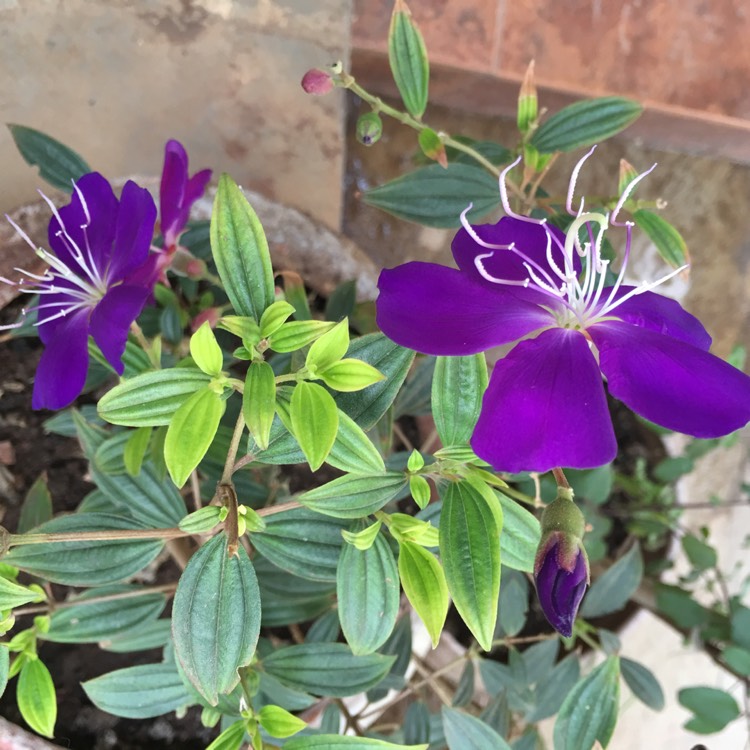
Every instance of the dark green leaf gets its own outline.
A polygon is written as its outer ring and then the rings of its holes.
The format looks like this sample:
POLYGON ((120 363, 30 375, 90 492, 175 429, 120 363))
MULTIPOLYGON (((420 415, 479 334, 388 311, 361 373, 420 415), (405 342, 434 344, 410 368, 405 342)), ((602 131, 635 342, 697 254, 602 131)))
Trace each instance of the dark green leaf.
POLYGON ((718 558, 716 550, 708 544, 691 534, 685 534, 681 539, 682 546, 690 562, 695 569, 699 571, 704 571, 713 568, 717 565, 718 558))
POLYGON ((24 533, 52 518, 52 503, 46 480, 46 475, 43 474, 37 479, 29 490, 21 506, 20 517, 17 526, 17 533, 24 533))
POLYGON ((561 708, 554 726, 554 750, 592 750, 597 740, 606 748, 611 738, 617 718, 619 694, 619 661, 617 656, 610 656, 581 680, 568 695, 561 708))
POLYGON ((527 718, 531 724, 554 715, 558 712, 564 701, 580 677, 580 668, 577 655, 571 654, 554 667, 537 685, 535 691, 535 706, 527 718))
POLYGON ((484 353, 460 357, 438 357, 435 365, 431 398, 433 414, 438 434, 444 446, 458 445, 469 441, 479 415, 483 396, 488 382, 487 367, 484 353))
POLYGON ((395 657, 378 654, 355 656, 346 645, 337 643, 306 643, 278 649, 262 659, 263 669, 290 687, 317 695, 335 697, 344 697, 364 691, 378 683, 385 677, 394 661, 395 657))
POLYGON ((73 193, 73 182, 78 180, 83 175, 92 171, 88 164, 75 152, 57 140, 37 130, 25 126, 14 124, 7 124, 17 148, 26 162, 30 165, 39 167, 39 176, 53 186, 67 193, 73 193))
MULTIPOLYGON (((741 605, 739 605, 733 608, 731 616, 731 638, 734 643, 746 649, 750 650, 750 609, 741 605)), ((686 624, 687 628, 691 626, 686 624)))
POLYGON ((642 664, 622 656, 620 661, 621 673, 626 683, 635 696, 650 708, 659 711, 663 709, 665 704, 664 694, 658 681, 651 671, 642 664))
POLYGON ((353 313, 356 302, 356 280, 353 280, 340 283, 329 296, 326 303, 325 312, 326 320, 337 322, 349 316, 353 313))
POLYGON ((425 357, 417 359, 404 386, 400 391, 394 403, 394 414, 396 418, 406 415, 413 416, 420 416, 431 414, 431 384, 437 357, 425 357))
POLYGON ((498 605, 498 626, 494 637, 500 637, 504 635, 513 636, 521 631, 526 621, 528 606, 528 585, 523 575, 510 569, 502 571, 500 595, 498 605))
POLYGON ((750 650, 736 646, 728 646, 722 653, 721 658, 732 670, 741 675, 746 676, 750 676, 750 650))
POLYGON ((201 547, 190 560, 179 581, 173 604, 173 633, 175 653, 189 680, 211 705, 216 705, 219 695, 229 693, 239 681, 238 668, 247 665, 253 657, 259 634, 261 616, 259 591, 255 572, 243 546, 239 546, 237 555, 228 557, 226 536, 220 534, 201 547))
POLYGON ((421 702, 415 701, 409 705, 404 718, 403 729, 404 741, 410 744, 419 743, 421 742, 426 743, 430 741, 430 715, 425 705, 421 702))
POLYGON ((398 614, 400 589, 397 565, 385 536, 379 533, 372 546, 365 550, 360 550, 349 544, 343 545, 337 573, 337 596, 340 621, 344 635, 354 654, 369 654, 381 646, 391 634, 398 614))
POLYGON ((195 702, 188 692, 174 665, 170 663, 159 663, 134 666, 113 671, 82 683, 82 686, 88 697, 99 709, 116 716, 137 719, 151 718, 174 711, 179 708, 195 702))
POLYGON ((238 186, 227 174, 222 174, 219 180, 212 216, 210 233, 212 253, 225 291, 238 315, 251 317, 259 322, 262 314, 274 301, 274 290, 273 275, 267 241, 259 220, 238 186))
POLYGON ((428 98, 429 74, 429 62, 423 38, 404 2, 397 2, 392 15, 388 38, 388 53, 390 66, 394 80, 406 108, 411 115, 419 120, 424 113, 428 98))
POLYGON ((171 620, 167 619, 146 620, 136 627, 111 639, 104 639, 99 642, 99 647, 103 649, 117 653, 125 653, 163 647, 171 640, 171 620))
POLYGON ((445 735, 449 750, 507 750, 511 748, 504 739, 485 723, 477 718, 454 709, 444 706, 442 710, 443 723, 445 731, 445 735))
MULTIPOLYGON (((12 548, 3 560, 33 575, 49 581, 78 586, 102 585, 126 579, 142 569, 156 557, 164 543, 159 540, 139 540, 120 539, 104 541, 78 541, 20 545, 12 548)), ((130 530, 145 530, 145 525, 133 520, 115 515, 100 513, 88 513, 62 516, 45 523, 32 531, 36 534, 130 530)))
POLYGON ((310 509, 323 514, 339 518, 354 519, 364 517, 379 510, 389 501, 397 495, 406 484, 405 474, 398 472, 385 472, 381 474, 369 475, 349 474, 306 492, 299 496, 299 501, 310 509))
POLYGON ((685 728, 696 733, 705 734, 718 732, 740 715, 740 710, 735 700, 728 692, 712 687, 693 687, 681 689, 678 693, 679 703, 696 715, 686 723, 685 728))
POLYGON ((452 706, 458 708, 468 705, 473 698, 475 686, 475 670, 473 661, 467 660, 453 696, 452 706))
POLYGON ((626 554, 606 571, 602 576, 595 580, 585 597, 581 609, 581 616, 588 618, 596 617, 615 612, 623 608, 629 599, 639 586, 643 575, 643 562, 639 545, 635 544, 626 554))
POLYGON ((427 744, 404 746, 406 745, 395 744, 382 740, 363 737, 355 737, 339 735, 315 735, 295 738, 284 743, 284 750, 347 750, 351 748, 355 750, 427 750, 427 744))
POLYGON ((554 667, 559 649, 559 639, 555 637, 532 645, 521 653, 526 675, 529 684, 534 684, 546 679, 554 667))
MULTIPOLYGON (((693 599, 690 593, 678 587, 659 583, 656 587, 656 600, 658 609, 675 623, 679 623, 680 627, 693 628, 705 624, 710 619, 710 612, 693 599)), ((734 633, 734 622, 732 626, 734 633)))
POLYGON ((484 494, 475 486, 467 482, 455 482, 450 484, 444 496, 440 522, 440 553, 449 590, 460 615, 480 644, 487 651, 491 650, 497 615, 497 606, 500 584, 500 534, 502 527, 502 513, 499 502, 488 488, 484 494))
POLYGON ((571 151, 581 147, 597 143, 616 134, 624 129, 640 116, 643 107, 635 101, 613 96, 580 101, 565 107, 545 121, 532 136, 530 143, 541 153, 552 153, 556 151, 571 151))
POLYGON ((678 231, 668 222, 659 215, 645 209, 639 209, 634 212, 633 217, 637 226, 645 232, 653 242, 664 261, 675 268, 682 266, 689 262, 688 250, 685 241, 678 231))
POLYGON ((403 219, 425 225, 440 228, 456 228, 461 225, 460 218, 462 212, 472 203, 474 208, 466 215, 470 222, 476 223, 479 219, 497 208, 500 204, 497 179, 484 169, 471 164, 451 163, 447 168, 434 164, 420 169, 365 192, 363 198, 365 202, 403 219))

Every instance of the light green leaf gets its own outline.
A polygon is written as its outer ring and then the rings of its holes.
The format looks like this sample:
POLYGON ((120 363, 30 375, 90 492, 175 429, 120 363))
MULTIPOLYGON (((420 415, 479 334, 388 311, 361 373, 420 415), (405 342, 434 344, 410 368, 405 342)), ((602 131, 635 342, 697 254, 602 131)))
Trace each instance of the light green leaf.
POLYGON ((386 538, 380 533, 369 548, 361 550, 350 544, 343 545, 337 571, 337 594, 339 617, 343 633, 354 654, 358 655, 372 653, 386 641, 394 628, 399 608, 399 577, 397 565, 386 538))
POLYGON ((496 493, 503 511, 503 530, 500 542, 503 565, 518 570, 529 572, 533 571, 536 552, 541 538, 540 524, 537 518, 523 506, 514 500, 499 492, 496 493))
POLYGON ((277 300, 264 311, 260 321, 260 338, 267 338, 277 331, 295 311, 295 307, 285 300, 277 300))
POLYGON ((174 414, 189 396, 208 384, 210 377, 198 369, 185 367, 144 373, 124 381, 104 395, 100 400, 97 407, 100 417, 112 424, 136 427, 168 425, 174 414))
POLYGON ((346 358, 328 365, 324 370, 319 371, 319 375, 326 385, 339 392, 354 392, 362 390, 380 381, 384 380, 384 376, 376 369, 367 363, 351 358, 346 358))
POLYGON ((332 466, 346 472, 364 474, 385 473, 385 465, 381 455, 373 443, 363 430, 346 413, 338 409, 339 425, 338 432, 332 448, 326 460, 332 466))
POLYGON ((700 687, 684 688, 678 692, 678 699, 681 705, 693 712, 696 715, 685 724, 686 729, 701 734, 707 734, 718 732, 740 715, 740 710, 734 698, 726 691, 711 687, 700 687))
POLYGON ((496 178, 484 169, 472 164, 450 163, 447 168, 434 164, 421 168, 378 187, 366 191, 362 196, 365 202, 402 219, 437 228, 458 228, 461 224, 460 216, 471 203, 473 207, 467 215, 469 222, 474 223, 500 206, 500 197, 496 178))
POLYGON ((243 719, 232 724, 223 731, 205 750, 240 750, 244 738, 246 733, 246 721, 243 719))
POLYGON ((342 359, 348 349, 349 341, 348 321, 345 319, 338 323, 331 329, 317 339, 310 347, 306 356, 305 365, 311 372, 318 373, 342 359))
POLYGON ((174 414, 167 431, 164 447, 164 456, 169 474, 177 487, 182 487, 203 458, 213 440, 226 407, 226 402, 211 388, 207 387, 196 392, 185 401, 174 414))
POLYGON ((303 381, 298 383, 293 392, 290 407, 290 417, 292 430, 312 470, 317 470, 328 456, 335 440, 338 428, 338 409, 332 396, 323 387, 313 383, 303 381))
POLYGON ((4 577, 0 577, 0 611, 5 610, 13 609, 27 603, 44 601, 44 595, 38 591, 34 591, 26 587, 13 582, 4 577))
POLYGON ((327 321, 311 320, 297 320, 286 322, 273 334, 268 339, 270 350, 280 353, 294 352, 308 345, 333 328, 335 324, 327 321))
POLYGON ((1 644, 0 647, 0 698, 4 694, 9 678, 9 669, 10 663, 9 650, 5 644, 1 644))
POLYGON ((344 697, 365 691, 379 682, 385 677, 396 657, 379 654, 353 655, 348 646, 338 643, 305 643, 278 649, 263 658, 262 666, 265 671, 290 687, 321 696, 344 697))
POLYGON ((445 446, 467 443, 473 431, 480 412, 482 398, 488 382, 487 367, 484 353, 460 357, 437 357, 434 373, 431 398, 433 414, 439 437, 445 446))
POLYGON ((212 253, 225 291, 238 315, 251 317, 260 322, 262 314, 274 301, 274 288, 273 275, 267 241, 259 219, 240 189, 228 174, 222 174, 219 179, 211 220, 210 232, 212 253))
POLYGON ((596 617, 618 611, 624 606, 640 584, 643 574, 643 562, 639 545, 636 544, 601 576, 595 580, 583 601, 580 614, 585 618, 596 617))
POLYGON ((406 483, 406 476, 400 472, 384 472, 378 474, 368 475, 348 474, 306 492, 299 496, 299 501, 309 509, 335 517, 352 519, 364 517, 379 510, 399 493, 406 483))
POLYGON ((640 116, 643 109, 639 103, 625 98, 613 96, 580 101, 567 106, 547 119, 535 132, 529 143, 542 153, 552 153, 556 151, 571 151, 581 147, 597 143, 616 134, 624 129, 640 116))
POLYGON ((123 451, 123 460, 127 473, 132 476, 136 476, 140 473, 143 461, 150 442, 152 431, 152 427, 141 427, 132 431, 129 435, 123 451))
POLYGON ((38 166, 40 177, 54 187, 68 193, 73 193, 73 183, 85 174, 92 171, 83 158, 71 149, 52 137, 32 128, 15 124, 8 124, 11 135, 21 155, 29 165, 38 166))
POLYGON ((449 707, 443 706, 442 711, 443 726, 445 731, 445 736, 449 750, 499 750, 510 750, 508 743, 496 732, 480 719, 449 707))
POLYGON ((347 750, 351 749, 356 750, 427 750, 428 744, 412 745, 400 745, 377 739, 362 737, 355 737, 339 735, 316 735, 297 738, 285 743, 284 750, 347 750))
POLYGON ((388 53, 390 66, 394 80, 407 110, 412 116, 418 119, 424 114, 428 98, 429 74, 429 60, 422 35, 412 18, 408 8, 403 0, 398 0, 392 14, 388 37, 388 53))
POLYGON ((170 663, 154 663, 119 669, 102 675, 81 684, 89 699, 100 709, 110 714, 127 718, 138 719, 151 718, 171 712, 195 702, 185 686, 174 664, 170 663))
POLYGON ((218 344, 215 336, 208 321, 205 321, 191 337, 189 345, 191 355, 196 364, 201 370, 207 374, 215 377, 221 374, 223 362, 223 358, 221 349, 218 344))
POLYGON ((675 268, 682 266, 690 261, 687 245, 677 229, 659 215, 645 209, 638 209, 633 214, 636 225, 647 234, 654 244, 664 261, 675 268))
POLYGON ((257 717, 258 721, 266 732, 273 737, 284 738, 288 737, 304 729, 307 725, 305 721, 282 708, 274 705, 266 705, 258 712, 257 717))
POLYGON ((617 718, 619 694, 619 659, 615 656, 610 656, 581 680, 568 695, 561 708, 554 726, 554 750, 592 750, 597 740, 605 749, 611 738, 617 718))
POLYGON ((17 702, 19 710, 23 718, 32 729, 45 737, 52 738, 57 715, 57 706, 55 688, 49 671, 42 661, 37 658, 25 661, 19 675, 17 687, 17 702))
POLYGON ((458 612, 480 644, 487 651, 491 650, 497 615, 497 606, 500 584, 500 535, 502 528, 502 512, 498 501, 488 488, 484 494, 476 485, 464 481, 451 483, 445 493, 440 519, 440 553, 444 568, 448 587, 458 612))
POLYGON ((621 656, 620 664, 622 676, 633 694, 647 706, 657 711, 663 710, 665 703, 664 693, 658 681, 652 672, 642 664, 621 656))
POLYGON ((260 595, 254 568, 241 544, 236 556, 228 557, 226 537, 221 533, 209 541, 193 555, 179 581, 173 604, 173 634, 175 653, 187 677, 200 694, 212 705, 216 705, 219 695, 229 693, 239 681, 238 668, 247 665, 253 657, 260 630, 260 595))
POLYGON ((260 361, 251 363, 246 377, 242 404, 244 419, 253 438, 260 449, 267 450, 275 412, 276 390, 275 375, 271 366, 266 362, 260 361))
POLYGON ((448 610, 449 602, 448 588, 443 570, 435 556, 423 547, 412 542, 401 541, 398 563, 399 575, 403 586, 404 592, 428 631, 434 648, 439 640, 448 610))

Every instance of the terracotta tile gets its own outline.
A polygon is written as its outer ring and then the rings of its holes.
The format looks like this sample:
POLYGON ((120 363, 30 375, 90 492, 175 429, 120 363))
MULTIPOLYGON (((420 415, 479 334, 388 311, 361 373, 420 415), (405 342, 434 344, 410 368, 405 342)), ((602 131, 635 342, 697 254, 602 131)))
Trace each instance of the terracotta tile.
MULTIPOLYGON (((465 0, 458 2, 447 0, 410 0, 409 7, 424 36, 430 59, 434 63, 479 70, 489 70, 493 62, 493 47, 495 39, 498 0, 465 0)), ((352 35, 353 46, 371 49, 386 49, 393 0, 355 0, 352 35)))
POLYGON ((619 3, 584 0, 553 2, 546 0, 515 0, 507 3, 502 18, 502 46, 499 53, 497 72, 520 76, 531 58, 535 59, 538 79, 549 85, 623 94, 646 100, 750 119, 750 100, 747 95, 750 72, 750 8, 744 0, 634 0, 619 3))

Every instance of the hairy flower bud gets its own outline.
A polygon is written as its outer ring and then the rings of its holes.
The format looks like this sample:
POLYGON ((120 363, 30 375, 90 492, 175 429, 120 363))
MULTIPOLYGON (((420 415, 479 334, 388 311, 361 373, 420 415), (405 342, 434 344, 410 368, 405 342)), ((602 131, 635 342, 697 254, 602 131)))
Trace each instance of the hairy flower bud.
POLYGON ((306 72, 301 82, 302 87, 306 93, 314 95, 324 95, 333 90, 334 84, 330 74, 319 69, 312 69, 306 72))
POLYGON ((382 121, 379 115, 374 112, 369 112, 359 116, 356 126, 356 136, 358 141, 366 146, 371 146, 379 140, 382 134, 382 121))
POLYGON ((561 489, 557 499, 547 506, 541 520, 542 536, 537 552, 534 569, 534 578, 541 607, 550 624, 565 637, 571 636, 574 620, 590 579, 588 559, 582 542, 585 520, 581 512, 572 501, 570 491, 561 489))

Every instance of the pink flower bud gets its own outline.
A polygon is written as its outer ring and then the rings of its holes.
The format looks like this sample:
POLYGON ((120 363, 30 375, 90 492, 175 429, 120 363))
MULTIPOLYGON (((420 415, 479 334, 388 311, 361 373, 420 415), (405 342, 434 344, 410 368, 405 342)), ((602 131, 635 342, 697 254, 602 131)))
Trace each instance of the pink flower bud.
POLYGON ((324 95, 328 93, 334 88, 334 84, 330 74, 319 69, 310 69, 304 76, 301 82, 302 87, 306 93, 314 95, 324 95))

